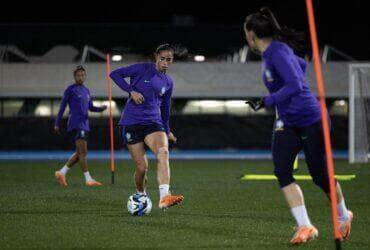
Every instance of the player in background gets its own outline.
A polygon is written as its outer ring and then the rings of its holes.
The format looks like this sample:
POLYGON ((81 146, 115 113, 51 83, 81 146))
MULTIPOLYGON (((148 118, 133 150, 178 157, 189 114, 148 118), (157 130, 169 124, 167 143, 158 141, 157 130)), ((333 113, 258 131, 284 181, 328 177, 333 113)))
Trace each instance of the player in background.
POLYGON ((173 80, 166 73, 173 61, 174 53, 174 49, 168 44, 163 44, 156 49, 155 56, 155 63, 140 63, 120 68, 110 73, 110 76, 113 80, 121 89, 129 94, 129 98, 124 109, 119 123, 122 127, 123 142, 126 144, 132 159, 136 165, 135 180, 137 191, 133 198, 147 195, 145 189, 145 181, 148 168, 148 162, 145 149, 146 144, 156 157, 157 163, 157 179, 159 186, 160 201, 159 202, 159 208, 167 208, 182 202, 184 196, 178 195, 171 195, 170 190, 170 176, 169 157, 168 140, 176 142, 176 138, 170 130, 169 122, 171 102, 171 98, 173 90, 173 80), (124 78, 131 78, 129 84, 124 78))
MULTIPOLYGON (((275 167, 274 171, 284 195, 298 226, 290 243, 295 244, 300 244, 314 238, 318 235, 318 230, 312 225, 306 210, 303 193, 293 177, 293 164, 298 151, 303 150, 308 168, 314 182, 329 196, 329 185, 323 137, 320 107, 318 101, 309 88, 305 78, 306 63, 303 59, 295 55, 289 44, 294 48, 294 34, 281 28, 270 10, 263 7, 260 12, 249 15, 245 20, 244 27, 246 38, 250 47, 261 54, 262 60, 263 81, 270 94, 256 102, 247 101, 255 111, 266 106, 276 107, 281 122, 276 122, 272 142, 272 154, 275 167)), ((340 185, 336 181, 336 190, 338 198, 338 208, 340 231, 343 239, 347 239, 350 234, 353 213, 347 209, 340 185)))
POLYGON ((93 105, 89 90, 84 84, 86 77, 86 71, 82 66, 78 66, 73 72, 75 83, 68 86, 64 92, 58 114, 55 120, 54 131, 59 134, 60 130, 59 124, 65 110, 67 103, 69 106, 69 111, 68 128, 67 130, 72 137, 76 150, 65 164, 60 170, 55 172, 55 179, 63 186, 67 186, 66 175, 69 170, 77 163, 79 163, 85 177, 85 186, 101 186, 102 184, 93 179, 88 171, 87 158, 87 141, 88 133, 90 130, 89 126, 88 113, 89 110, 93 112, 103 112, 108 106, 97 107, 93 105))

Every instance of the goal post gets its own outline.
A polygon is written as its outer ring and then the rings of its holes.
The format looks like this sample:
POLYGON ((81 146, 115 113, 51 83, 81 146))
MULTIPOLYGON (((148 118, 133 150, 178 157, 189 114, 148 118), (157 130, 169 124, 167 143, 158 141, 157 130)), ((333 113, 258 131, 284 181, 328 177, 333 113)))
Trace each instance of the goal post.
POLYGON ((349 65, 349 163, 364 163, 369 162, 370 152, 370 63, 354 63, 349 65))

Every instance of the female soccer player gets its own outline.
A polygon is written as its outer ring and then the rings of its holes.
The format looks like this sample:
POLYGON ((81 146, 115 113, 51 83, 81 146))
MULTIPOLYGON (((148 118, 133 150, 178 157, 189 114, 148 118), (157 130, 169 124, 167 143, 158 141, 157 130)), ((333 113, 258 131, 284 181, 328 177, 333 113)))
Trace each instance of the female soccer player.
MULTIPOLYGON (((318 235, 318 231, 311 223, 306 210, 302 191, 295 181, 292 173, 295 156, 300 150, 304 151, 308 168, 314 182, 328 195, 329 191, 329 183, 326 165, 326 160, 323 137, 320 106, 317 100, 310 90, 305 78, 306 63, 303 59, 295 55, 290 47, 284 41, 294 44, 294 40, 287 39, 293 34, 281 29, 275 18, 270 10, 263 8, 260 12, 249 15, 245 20, 244 27, 247 42, 252 49, 258 51, 262 56, 263 81, 270 94, 251 106, 256 110, 266 106, 275 106, 281 121, 276 123, 273 136, 272 147, 273 162, 275 167, 274 171, 284 195, 298 226, 290 243, 295 244, 300 244, 314 238, 318 235)), ((338 197, 338 206, 340 229, 343 239, 347 239, 349 237, 353 215, 351 211, 347 210, 342 192, 339 183, 336 181, 336 190, 338 197)))
POLYGON ((119 123, 122 127, 123 142, 126 144, 133 160, 136 165, 135 180, 137 191, 134 197, 146 196, 145 185, 146 173, 148 169, 148 162, 145 151, 145 144, 155 154, 157 161, 157 179, 159 186, 160 199, 159 204, 159 208, 166 208, 178 204, 183 201, 183 196, 179 195, 171 195, 169 190, 170 176, 168 140, 176 142, 177 138, 170 131, 169 122, 172 90, 173 92, 173 80, 165 73, 173 62, 174 50, 169 44, 163 44, 156 49, 155 56, 155 64, 151 63, 140 63, 120 68, 110 73, 110 76, 118 86, 129 94, 129 98, 124 109, 119 123), (126 82, 125 78, 130 78, 130 84, 126 82))
POLYGON ((93 106, 92 99, 88 88, 84 84, 86 77, 86 71, 82 66, 78 66, 74 71, 73 75, 76 82, 68 86, 63 95, 58 114, 55 120, 54 130, 59 134, 60 132, 59 124, 65 110, 67 103, 68 103, 70 111, 68 122, 68 131, 71 135, 76 148, 76 151, 67 162, 60 170, 55 172, 55 179, 63 186, 67 186, 66 175, 69 170, 78 162, 85 176, 85 186, 101 186, 102 184, 94 180, 89 173, 88 169, 86 155, 87 157, 87 137, 90 130, 89 126, 88 113, 89 110, 95 112, 103 112, 108 106, 97 107, 93 106))

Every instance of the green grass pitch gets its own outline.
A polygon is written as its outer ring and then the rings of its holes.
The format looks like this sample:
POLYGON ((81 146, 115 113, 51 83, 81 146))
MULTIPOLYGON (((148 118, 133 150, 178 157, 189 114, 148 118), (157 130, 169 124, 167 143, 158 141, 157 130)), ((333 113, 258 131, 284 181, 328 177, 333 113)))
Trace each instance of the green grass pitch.
MULTIPOLYGON (((101 161, 90 162, 90 171, 96 179, 103 182, 104 186, 91 188, 83 187, 83 175, 77 166, 68 173, 68 188, 62 188, 54 182, 53 174, 64 162, 0 162, 0 249, 15 248, 111 248, 123 249, 157 248, 178 249, 184 248, 233 249, 290 249, 288 241, 293 232, 294 222, 276 182, 277 181, 243 181, 239 178, 245 174, 272 174, 272 161, 218 161, 172 161, 172 192, 186 196, 182 206, 170 208, 166 213, 157 208, 158 196, 154 162, 149 172, 148 192, 153 202, 154 207, 151 214, 145 217, 131 217, 126 209, 126 199, 135 191, 132 178, 134 170, 132 163, 118 162, 115 185, 110 184, 109 163, 101 161)), ((349 165, 343 161, 336 161, 336 170, 337 174, 356 174, 356 179, 342 183, 349 208, 354 211, 355 216, 351 240, 343 244, 343 249, 370 249, 370 165, 349 165)), ((312 221, 319 229, 320 238, 298 248, 303 249, 334 249, 329 203, 323 193, 309 181, 299 181, 305 195, 307 208, 312 221)), ((307 174, 304 162, 300 162, 299 174, 307 174)))

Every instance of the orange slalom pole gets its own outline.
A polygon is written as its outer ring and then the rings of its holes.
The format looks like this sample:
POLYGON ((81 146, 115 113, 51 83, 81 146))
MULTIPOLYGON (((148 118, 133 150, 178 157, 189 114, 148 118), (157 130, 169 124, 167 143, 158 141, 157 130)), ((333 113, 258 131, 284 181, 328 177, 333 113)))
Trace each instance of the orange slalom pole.
POLYGON ((112 90, 111 83, 109 75, 111 71, 110 64, 110 56, 108 53, 106 56, 106 74, 107 92, 109 103, 109 119, 110 139, 110 159, 111 179, 111 183, 114 184, 115 178, 115 170, 114 151, 114 134, 113 125, 112 106, 112 90))
POLYGON ((337 250, 341 247, 340 243, 342 238, 339 229, 338 217, 337 208, 337 199, 335 182, 334 177, 334 164, 332 156, 331 142, 330 135, 329 123, 327 113, 327 109, 325 101, 325 91, 320 59, 319 55, 318 42, 313 9, 312 0, 306 0, 306 4, 308 17, 311 41, 313 52, 313 60, 318 89, 319 98, 321 110, 322 121, 326 155, 328 175, 329 175, 330 196, 331 204, 332 220, 334 231, 334 236, 337 250))

